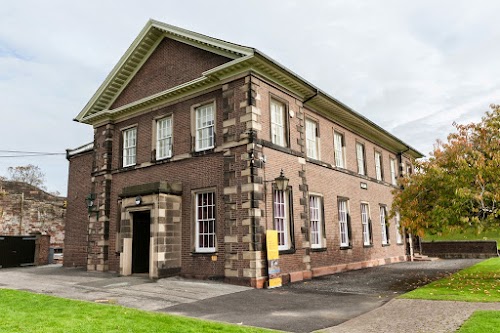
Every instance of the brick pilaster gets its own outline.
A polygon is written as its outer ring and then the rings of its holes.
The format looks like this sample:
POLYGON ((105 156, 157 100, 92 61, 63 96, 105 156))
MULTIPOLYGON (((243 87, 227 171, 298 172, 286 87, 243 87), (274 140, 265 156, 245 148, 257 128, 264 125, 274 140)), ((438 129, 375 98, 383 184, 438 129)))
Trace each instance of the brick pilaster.
POLYGON ((111 173, 112 149, 114 126, 113 124, 108 124, 94 130, 94 152, 95 156, 92 177, 92 194, 95 196, 94 205, 89 213, 88 244, 87 270, 108 271, 109 238, 109 223, 110 207, 111 181, 112 177, 111 173))
MULTIPOLYGON (((308 193, 309 192, 306 174, 306 164, 302 163, 298 174, 301 180, 301 184, 299 186, 300 196, 300 204, 301 208, 300 213, 301 226, 302 246, 304 249, 303 262, 305 270, 311 270, 310 260, 311 262, 310 253, 310 233, 309 216, 308 193)), ((307 153, 306 147, 305 128, 305 117, 304 110, 301 103, 298 106, 299 110, 297 113, 297 117, 298 121, 297 130, 299 134, 298 143, 303 156, 306 157, 307 153)))

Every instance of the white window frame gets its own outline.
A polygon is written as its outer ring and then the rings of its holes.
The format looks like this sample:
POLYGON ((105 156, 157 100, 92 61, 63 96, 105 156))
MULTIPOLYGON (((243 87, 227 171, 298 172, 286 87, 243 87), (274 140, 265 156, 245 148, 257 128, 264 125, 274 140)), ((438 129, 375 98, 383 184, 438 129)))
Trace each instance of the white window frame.
POLYGON ((387 217, 386 207, 384 206, 380 206, 380 219, 381 231, 382 241, 382 245, 389 245, 389 239, 387 233, 387 222, 386 215, 387 217))
POLYGON ((335 166, 341 168, 345 168, 344 144, 344 135, 338 132, 334 132, 334 148, 335 162, 335 166))
POLYGON ((122 159, 123 159, 122 163, 123 167, 132 166, 136 164, 136 159, 137 137, 137 127, 133 127, 128 129, 123 130, 123 146, 122 159))
POLYGON ((364 144, 357 142, 356 145, 356 154, 357 162, 358 174, 362 175, 366 175, 365 158, 365 151, 364 144))
POLYGON ((271 119, 271 141, 275 144, 284 147, 286 146, 286 141, 285 137, 286 131, 286 123, 285 119, 286 109, 285 104, 274 99, 271 99, 270 105, 271 113, 270 111, 271 119))
POLYGON ((306 140, 306 153, 308 158, 319 160, 319 149, 318 144, 319 142, 317 134, 318 130, 318 123, 311 119, 306 118, 305 122, 306 140))
POLYGON ((311 248, 323 248, 323 216, 322 197, 315 195, 310 195, 309 198, 310 217, 311 239, 311 248))
POLYGON ((156 160, 159 160, 172 157, 172 132, 173 128, 172 123, 172 116, 168 116, 157 120, 156 123, 156 160))
POLYGON ((214 148, 215 146, 215 121, 216 117, 215 112, 215 107, 214 103, 209 103, 195 108, 195 151, 202 151, 214 148))
POLYGON ((408 176, 412 174, 412 165, 410 163, 406 163, 406 175, 408 176))
POLYGON ((360 206, 361 214, 362 229, 363 235, 363 245, 366 246, 372 245, 372 240, 370 228, 370 217, 369 204, 367 203, 362 202, 360 206))
POLYGON ((392 158, 390 158, 390 165, 391 181, 392 185, 397 185, 396 170, 396 160, 392 158))
POLYGON ((286 250, 290 249, 290 242, 291 244, 290 235, 290 224, 288 201, 288 191, 282 191, 275 189, 273 191, 273 220, 274 228, 278 234, 278 251, 286 250))
POLYGON ((198 192, 194 194, 195 202, 195 251, 201 253, 211 253, 216 252, 216 212, 216 199, 214 191, 204 191, 202 192, 198 192), (199 204, 201 199, 201 205, 199 204))
POLYGON ((399 212, 396 212, 394 217, 396 232, 396 243, 399 244, 403 244, 403 237, 401 233, 400 226, 400 216, 399 212))
POLYGON ((340 234, 339 232, 340 246, 343 247, 349 247, 350 243, 349 236, 349 225, 348 220, 349 216, 348 205, 348 199, 338 199, 338 214, 339 226, 340 234))
POLYGON ((380 181, 384 180, 383 179, 382 166, 382 155, 380 152, 376 151, 375 152, 375 163, 376 179, 380 181))

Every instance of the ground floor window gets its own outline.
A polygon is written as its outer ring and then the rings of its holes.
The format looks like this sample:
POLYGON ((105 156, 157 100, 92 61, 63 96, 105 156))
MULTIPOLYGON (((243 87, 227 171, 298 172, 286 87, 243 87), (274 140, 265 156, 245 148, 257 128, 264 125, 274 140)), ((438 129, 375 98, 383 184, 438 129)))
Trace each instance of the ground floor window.
POLYGON ((203 192, 201 193, 197 193, 195 197, 196 202, 195 231, 195 244, 196 252, 216 252, 216 237, 215 230, 216 228, 215 192, 203 192))
POLYGON ((349 220, 348 207, 348 203, 347 199, 338 199, 338 213, 340 233, 340 247, 350 247, 350 233, 349 220))
POLYGON ((403 239, 400 228, 400 216, 399 212, 396 212, 394 219, 395 223, 396 233, 396 242, 397 244, 401 244, 403 243, 403 239))
POLYGON ((363 240, 363 245, 368 246, 372 244, 372 234, 371 221, 369 217, 369 207, 367 203, 361 203, 361 220, 362 224, 363 240))
POLYGON ((389 235, 387 225, 387 217, 386 207, 384 206, 380 206, 380 217, 381 231, 382 241, 382 245, 388 245, 389 243, 389 235))
POLYGON ((309 198, 310 216, 311 238, 311 248, 319 248, 323 247, 323 220, 322 199, 320 196, 312 195, 309 198))
POLYGON ((289 204, 288 195, 288 191, 282 191, 275 189, 273 192, 273 203, 274 227, 277 232, 278 236, 278 250, 287 250, 291 248, 291 238, 290 221, 289 204))

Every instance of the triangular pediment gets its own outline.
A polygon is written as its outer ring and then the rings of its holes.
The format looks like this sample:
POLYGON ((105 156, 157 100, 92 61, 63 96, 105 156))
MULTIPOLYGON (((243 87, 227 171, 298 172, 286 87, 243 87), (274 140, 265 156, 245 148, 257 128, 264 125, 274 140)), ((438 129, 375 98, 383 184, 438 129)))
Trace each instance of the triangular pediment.
POLYGON ((94 115, 102 111, 109 110, 162 91, 169 89, 200 77, 203 72, 232 61, 253 54, 253 49, 251 48, 227 42, 183 29, 150 19, 146 25, 81 112, 74 120, 83 121, 86 117, 94 115), (133 94, 129 93, 135 88, 144 87, 143 78, 137 76, 149 71, 153 73, 155 68, 163 72, 158 75, 171 76, 165 79, 152 90, 147 91, 143 88, 133 94), (170 65, 171 61, 164 58, 163 64, 160 64, 162 56, 173 54, 176 47, 186 54, 182 58, 177 51, 177 69, 184 67, 185 71, 179 70, 171 72, 173 75, 164 72, 170 65), (198 61, 197 66, 193 66, 193 61, 198 61))
POLYGON ((259 76, 275 84, 303 101, 303 105, 341 124, 355 133, 363 133, 364 136, 381 143, 387 148, 394 151, 406 151, 417 159, 423 155, 366 118, 313 85, 276 61, 256 49, 220 40, 150 19, 138 36, 75 120, 96 126, 127 117, 137 113, 211 89, 228 79, 251 73, 259 76))

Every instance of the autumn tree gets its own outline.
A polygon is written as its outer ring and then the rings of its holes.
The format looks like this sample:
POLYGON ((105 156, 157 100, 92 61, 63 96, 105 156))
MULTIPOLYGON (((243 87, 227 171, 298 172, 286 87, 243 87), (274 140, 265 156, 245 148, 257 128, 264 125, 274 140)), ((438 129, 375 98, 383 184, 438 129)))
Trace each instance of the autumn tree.
POLYGON ((400 181, 401 189, 394 192, 393 212, 400 211, 401 225, 411 232, 422 236, 425 232, 433 234, 442 232, 454 228, 463 230, 473 228, 479 231, 499 229, 500 225, 500 105, 491 105, 491 111, 486 113, 481 122, 464 125, 455 125, 457 131, 449 135, 446 143, 438 142, 437 146, 429 159, 424 161, 416 162, 416 172, 400 181))
POLYGON ((38 166, 33 165, 29 164, 25 166, 8 167, 8 172, 10 176, 9 179, 13 181, 25 182, 26 183, 40 188, 45 189, 44 183, 45 181, 45 175, 38 166))

